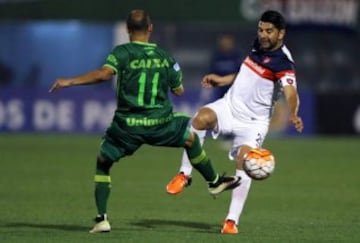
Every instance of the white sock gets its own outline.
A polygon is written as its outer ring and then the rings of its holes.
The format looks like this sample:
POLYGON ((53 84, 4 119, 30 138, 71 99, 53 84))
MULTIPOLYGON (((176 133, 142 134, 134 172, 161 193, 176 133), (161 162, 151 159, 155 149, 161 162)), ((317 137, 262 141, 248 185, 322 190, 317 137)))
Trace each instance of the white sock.
POLYGON ((184 174, 188 176, 189 174, 190 176, 193 168, 188 158, 186 151, 184 151, 182 156, 181 165, 179 171, 179 172, 183 172, 184 174))
MULTIPOLYGON (((179 171, 179 172, 183 172, 186 175, 191 175, 191 173, 193 168, 190 162, 186 153, 186 151, 184 151, 182 156, 181 165, 179 171)), ((191 126, 190 130, 194 132, 198 135, 201 146, 203 146, 206 134, 206 130, 198 130, 194 128, 191 126)))
POLYGON ((231 201, 228 214, 226 218, 235 221, 236 224, 238 224, 239 220, 241 214, 250 189, 252 179, 242 170, 236 170, 236 175, 241 177, 241 185, 234 189, 233 188, 231 201))

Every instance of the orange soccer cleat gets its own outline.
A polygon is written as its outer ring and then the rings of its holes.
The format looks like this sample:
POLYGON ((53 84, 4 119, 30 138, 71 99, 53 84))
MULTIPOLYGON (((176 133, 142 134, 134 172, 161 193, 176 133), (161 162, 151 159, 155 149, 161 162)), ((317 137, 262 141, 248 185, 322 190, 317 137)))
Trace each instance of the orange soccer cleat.
POLYGON ((221 231, 222 234, 236 234, 238 233, 238 229, 235 223, 235 221, 231 220, 227 220, 223 223, 223 227, 221 231))
POLYGON ((191 185, 192 178, 191 177, 186 175, 182 172, 180 172, 168 183, 166 189, 167 193, 172 194, 174 195, 182 192, 183 188, 191 185))

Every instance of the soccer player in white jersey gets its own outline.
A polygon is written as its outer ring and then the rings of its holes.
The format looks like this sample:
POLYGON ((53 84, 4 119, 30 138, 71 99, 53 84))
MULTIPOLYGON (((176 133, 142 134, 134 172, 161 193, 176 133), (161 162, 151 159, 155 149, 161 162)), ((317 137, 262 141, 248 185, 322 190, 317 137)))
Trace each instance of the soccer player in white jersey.
MULTIPOLYGON (((288 49, 284 44, 285 30, 286 24, 282 15, 276 11, 269 10, 263 13, 258 23, 257 37, 250 52, 243 62, 238 73, 224 76, 209 74, 203 78, 202 83, 203 88, 210 88, 233 84, 224 97, 199 109, 192 120, 192 129, 200 136, 202 144, 207 130, 211 130, 214 138, 221 134, 230 134, 234 135, 232 146, 229 152, 230 159, 236 160, 236 175, 241 177, 241 185, 233 190, 229 210, 220 233, 227 234, 235 234, 239 232, 237 227, 251 184, 251 178, 246 175, 242 167, 242 158, 251 148, 261 147, 268 131, 274 104, 282 90, 288 105, 290 122, 300 134, 303 129, 303 123, 298 111, 300 102, 296 86, 296 80, 294 62, 288 49)), ((169 182, 166 189, 169 194, 178 194, 191 183, 192 166, 184 153, 179 173, 169 182)))

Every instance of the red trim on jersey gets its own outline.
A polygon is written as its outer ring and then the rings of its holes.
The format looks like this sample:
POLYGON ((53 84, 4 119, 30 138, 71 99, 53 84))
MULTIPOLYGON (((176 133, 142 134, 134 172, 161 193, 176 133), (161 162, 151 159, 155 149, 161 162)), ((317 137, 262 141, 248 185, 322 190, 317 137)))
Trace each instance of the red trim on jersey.
POLYGON ((275 75, 271 70, 264 67, 260 65, 254 61, 248 56, 247 56, 243 63, 244 64, 253 71, 261 77, 273 82, 277 80, 275 75))
POLYGON ((275 75, 278 80, 284 77, 284 76, 288 76, 296 78, 295 77, 295 71, 293 70, 286 70, 279 72, 275 74, 275 75))

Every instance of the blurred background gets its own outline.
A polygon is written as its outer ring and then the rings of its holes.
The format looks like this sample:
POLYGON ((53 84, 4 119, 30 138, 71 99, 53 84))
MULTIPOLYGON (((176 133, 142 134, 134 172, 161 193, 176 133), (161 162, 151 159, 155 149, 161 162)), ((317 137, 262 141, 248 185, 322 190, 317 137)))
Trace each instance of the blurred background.
MULTIPOLYGON (((256 36, 258 18, 264 10, 273 9, 281 11, 287 19, 288 25, 286 43, 296 62, 298 85, 301 101, 301 114, 305 122, 304 135, 348 135, 357 136, 360 132, 360 38, 359 1, 355 0, 260 0, 194 1, 130 0, 126 1, 114 0, 95 1, 69 0, 0 0, 0 132, 102 133, 111 119, 115 106, 113 83, 95 86, 79 87, 51 94, 47 92, 55 78, 75 76, 102 66, 108 54, 114 46, 128 41, 124 22, 129 11, 135 8, 143 8, 150 13, 155 28, 151 40, 170 52, 179 62, 184 74, 184 83, 187 93, 185 97, 174 99, 176 109, 193 114, 197 108, 217 97, 222 93, 201 90, 200 81, 203 75, 209 72, 227 73, 236 71, 241 61, 247 54, 256 36)), ((274 117, 270 134, 276 136, 291 136, 296 132, 287 125, 286 107, 283 102, 279 102, 274 117)))

